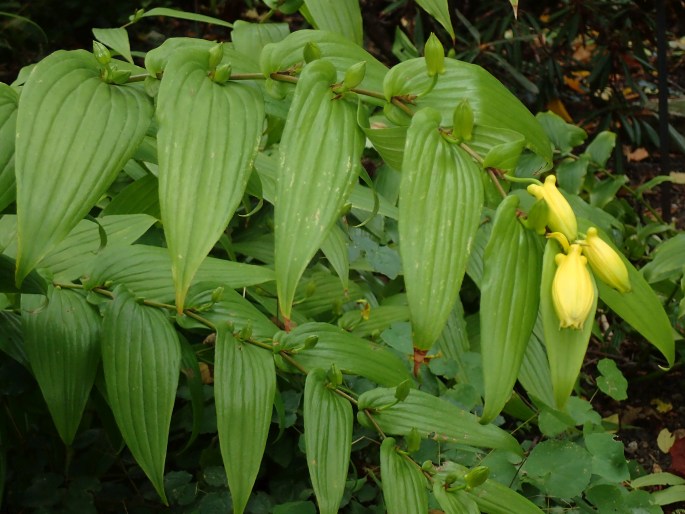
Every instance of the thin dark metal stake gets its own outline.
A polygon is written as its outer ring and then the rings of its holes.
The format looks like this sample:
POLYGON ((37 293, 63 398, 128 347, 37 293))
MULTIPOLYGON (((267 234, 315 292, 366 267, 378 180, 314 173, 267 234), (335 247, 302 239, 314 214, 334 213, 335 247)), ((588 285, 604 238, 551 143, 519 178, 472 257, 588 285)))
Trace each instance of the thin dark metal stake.
MULTIPOLYGON (((668 81, 666 27, 666 9, 665 4, 667 0, 657 0, 657 63, 659 98, 659 129, 660 151, 660 167, 662 175, 670 172, 669 142, 670 144, 669 125, 668 100, 669 95, 668 86, 668 81)), ((664 182, 661 186, 661 197, 662 216, 665 222, 671 222, 671 202, 672 190, 670 182, 664 182)))

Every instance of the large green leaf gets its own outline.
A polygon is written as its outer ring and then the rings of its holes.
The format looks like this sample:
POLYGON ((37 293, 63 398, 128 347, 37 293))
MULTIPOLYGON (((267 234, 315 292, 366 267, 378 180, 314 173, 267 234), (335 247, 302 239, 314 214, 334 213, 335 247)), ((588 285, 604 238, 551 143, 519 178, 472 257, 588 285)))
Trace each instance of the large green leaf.
POLYGON ((306 66, 297 85, 281 142, 281 169, 278 179, 274 218, 275 246, 275 264, 280 312, 289 324, 296 286, 309 262, 324 241, 328 232, 340 215, 358 175, 364 142, 364 137, 356 122, 356 107, 337 96, 330 87, 336 80, 336 71, 326 60, 317 60, 306 66))
MULTIPOLYGON (((163 248, 144 245, 133 245, 129 247, 115 247, 107 248, 98 254, 89 275, 85 277, 84 286, 89 289, 104 285, 110 281, 116 284, 123 284, 138 296, 163 302, 172 302, 175 293, 171 272, 171 261, 168 251, 163 248)), ((207 257, 200 267, 195 277, 195 283, 205 282, 212 283, 216 287, 240 288, 273 280, 273 271, 263 267, 207 257)))
POLYGON ((439 337, 457 297, 464 274, 472 240, 478 225, 483 199, 483 190, 479 168, 461 148, 446 141, 439 132, 440 113, 433 109, 425 109, 415 115, 408 132, 402 172, 399 200, 399 222, 400 250, 413 329, 414 347, 424 350, 429 349, 439 337))
POLYGON ((422 7, 425 11, 436 19, 447 31, 454 40, 456 36, 450 18, 448 0, 417 0, 417 4, 422 7))
POLYGON ((426 480, 420 468, 405 455, 399 453, 396 449, 396 442, 394 438, 388 437, 382 441, 380 455, 383 496, 388 514, 404 514, 408 512, 415 514, 428 514, 428 502, 426 480))
POLYGON ((481 422, 490 422, 498 415, 511 395, 537 316, 540 295, 541 249, 534 232, 523 227, 517 217, 518 197, 509 195, 500 205, 496 213, 490 240, 485 250, 483 281, 481 285, 481 306, 480 310, 481 344, 484 384, 484 406, 481 422))
POLYGON ((480 511, 475 501, 463 490, 448 491, 449 486, 438 480, 433 480, 433 493, 440 506, 444 511, 445 514, 480 514, 480 511))
POLYGON ((544 403, 550 406, 554 406, 554 401, 550 370, 548 361, 543 342, 544 337, 541 316, 538 314, 533 331, 526 347, 526 351, 519 370, 518 380, 528 394, 533 396, 544 403))
MULTIPOLYGON (((274 203, 276 194, 276 181, 279 171, 279 164, 277 159, 262 152, 259 152, 255 160, 255 168, 259 175, 263 188, 263 196, 265 200, 274 203)), ((349 198, 349 203, 356 209, 362 210, 369 213, 374 212, 375 205, 373 192, 369 188, 355 182, 349 198)), ((376 195, 379 202, 377 210, 377 214, 394 219, 398 218, 397 208, 382 195, 376 195)))
POLYGON ((99 65, 91 53, 78 50, 56 52, 36 64, 23 89, 17 117, 16 158, 18 233, 17 282, 21 281, 70 231, 87 213, 108 187, 144 137, 152 117, 152 102, 139 85, 112 85, 101 81, 99 65))
MULTIPOLYGON (((552 146, 541 125, 522 103, 500 82, 496 78, 479 66, 449 58, 445 59, 445 73, 439 76, 437 83, 430 93, 413 99, 417 108, 432 107, 440 111, 442 115, 442 125, 451 126, 453 109, 461 100, 467 99, 473 111, 476 127, 480 125, 510 130, 521 134, 525 139, 526 147, 542 157, 550 168, 552 161, 552 146)), ((433 79, 427 76, 424 57, 409 60, 394 66, 386 76, 384 83, 384 93, 388 101, 397 96, 413 97, 427 90, 433 79)))
POLYGON ((30 365, 26 354, 22 326, 22 320, 20 316, 13 312, 5 310, 0 310, 0 350, 14 359, 28 369, 30 369, 30 365))
POLYGON ((558 408, 562 410, 572 392, 581 369, 591 334, 597 303, 597 292, 595 288, 595 301, 582 330, 571 328, 561 328, 559 319, 554 309, 552 297, 552 284, 557 267, 554 257, 561 251, 561 247, 554 239, 548 239, 543 257, 540 299, 540 312, 543 324, 544 340, 548 358, 555 402, 558 408))
MULTIPOLYGON (((598 229, 601 238, 615 250, 621 258, 627 269, 632 290, 624 294, 619 292, 600 280, 596 280, 600 298, 604 303, 627 322, 661 352, 666 359, 669 367, 673 365, 675 357, 675 345, 673 329, 670 321, 659 298, 640 272, 635 268, 615 246, 606 233, 598 229)), ((581 231, 586 231, 590 224, 587 220, 579 219, 579 227, 581 231)))
POLYGON ((255 89, 246 85, 232 82, 220 84, 208 77, 210 52, 191 48, 172 55, 167 64, 159 91, 157 107, 159 152, 159 188, 161 215, 172 263, 172 270, 176 291, 176 304, 179 312, 183 310, 187 291, 199 267, 228 224, 243 196, 261 135, 264 113, 263 100, 255 89), (225 120, 219 123, 215 118, 220 114, 225 120))
POLYGON ((96 39, 105 45, 119 53, 125 60, 132 64, 133 64, 133 59, 131 53, 128 33, 125 28, 118 27, 120 28, 93 28, 92 31, 96 39))
POLYGON ((0 292, 5 293, 19 293, 17 292, 32 294, 46 294, 48 285, 47 280, 34 270, 27 275, 21 285, 17 287, 14 281, 14 273, 16 269, 16 260, 4 254, 0 254, 0 292))
POLYGON ((83 295, 73 291, 51 288, 47 297, 40 295, 22 295, 22 318, 24 329, 24 343, 31 367, 42 392, 53 420, 64 443, 70 446, 74 438, 99 367, 100 355, 100 317, 83 295))
POLYGON ((164 486, 164 470, 171 417, 178 383, 181 358, 181 349, 175 330, 162 311, 139 304, 123 286, 114 290, 114 299, 104 312, 102 351, 102 360, 108 401, 124 440, 137 462, 151 481, 163 501, 167 504, 164 486))
POLYGON ((419 390, 411 390, 403 401, 397 402, 395 388, 377 388, 362 394, 358 401, 358 421, 365 426, 372 427, 376 424, 385 434, 400 435, 407 435, 415 428, 423 438, 430 438, 441 441, 479 447, 505 449, 521 455, 522 452, 515 438, 505 431, 493 425, 481 425, 476 416, 443 399, 419 390), (368 411, 373 417, 373 425, 364 411, 368 411))
POLYGON ((17 92, 12 88, 0 82, 0 213, 15 200, 16 191, 15 186, 14 155, 15 157, 15 139, 18 97, 17 92))
POLYGON ((221 328, 217 331, 214 377, 214 391, 217 415, 217 425, 221 451, 232 499, 234 512, 238 514, 243 513, 259 470, 270 425, 276 385, 276 377, 273 358, 270 352, 236 340, 229 330, 221 328))
POLYGON ((235 50, 246 55, 252 56, 258 54, 266 44, 279 42, 290 34, 288 23, 251 23, 241 20, 236 20, 231 35, 235 50))
MULTIPOLYGON (((45 256, 36 267, 48 269, 51 273, 53 280, 58 282, 75 280, 89 269, 105 241, 108 247, 126 246, 131 244, 146 232, 156 219, 144 214, 134 215, 115 215, 98 218, 96 222, 88 220, 81 220, 70 232, 67 237, 45 256)), ((4 251, 5 255, 16 256, 16 239, 4 251)), ((17 218, 8 214, 4 219, 9 224, 17 218)))
POLYGON ((350 456, 353 421, 352 408, 349 401, 335 393, 329 386, 325 371, 321 369, 313 369, 308 373, 305 385, 303 410, 304 422, 304 434, 307 462, 310 478, 314 489, 321 514, 334 514, 338 512, 345 488, 350 456))
POLYGON ((284 71, 304 61, 303 50, 307 42, 316 44, 321 53, 321 57, 333 64, 338 73, 338 78, 342 78, 345 71, 353 65, 362 61, 366 62, 366 73, 364 79, 358 87, 375 91, 381 91, 384 77, 388 70, 385 66, 365 50, 342 35, 322 30, 300 30, 291 34, 279 43, 266 45, 260 56, 260 68, 266 77, 275 72, 284 71))
POLYGON ((359 0, 303 0, 308 12, 316 28, 338 34, 361 46, 363 42, 363 38, 362 17, 359 2, 359 0))
POLYGON ((387 349, 348 333, 332 325, 325 323, 307 323, 297 327, 287 334, 283 334, 279 341, 285 349, 301 349, 292 356, 301 365, 308 369, 318 368, 327 369, 334 364, 343 372, 356 375, 361 375, 381 385, 395 386, 404 381, 411 378, 406 364, 387 349), (312 348, 305 348, 305 341, 310 338, 317 338, 316 345, 312 348))
POLYGON ((679 233, 661 244, 656 250, 651 261, 641 269, 641 273, 649 283, 655 283, 667 279, 674 279, 682 275, 685 271, 685 233, 679 233))

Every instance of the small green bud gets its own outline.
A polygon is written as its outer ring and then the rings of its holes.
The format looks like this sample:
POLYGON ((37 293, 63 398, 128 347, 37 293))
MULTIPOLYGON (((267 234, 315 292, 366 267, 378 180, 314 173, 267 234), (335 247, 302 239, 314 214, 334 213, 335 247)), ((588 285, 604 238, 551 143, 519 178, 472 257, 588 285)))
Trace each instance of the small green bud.
POLYGON ((531 208, 527 218, 527 226, 540 235, 545 234, 547 222, 549 215, 549 209, 545 200, 537 200, 531 208))
POLYGON ((416 428, 412 428, 410 432, 405 436, 406 447, 409 454, 414 453, 418 451, 420 447, 421 443, 421 436, 419 432, 416 428))
POLYGON ((216 303, 220 302, 223 298, 224 288, 223 286, 218 287, 212 291, 211 298, 212 303, 216 303))
POLYGON ((337 387, 341 385, 343 381, 342 373, 336 365, 332 364, 330 368, 327 372, 327 378, 329 382, 332 387, 337 387))
POLYGON ((314 61, 321 58, 322 54, 320 48, 317 43, 311 41, 306 43, 303 50, 304 61, 307 63, 314 61))
POLYGON ((209 69, 213 71, 217 68, 223 58, 224 52, 223 47, 223 43, 218 43, 209 49, 209 69))
POLYGON ((210 73, 210 77, 215 83, 222 84, 228 81, 230 77, 231 73, 231 64, 222 64, 217 67, 215 71, 210 73))
POLYGON ((424 52, 428 76, 431 77, 445 73, 445 60, 444 47, 434 33, 432 32, 425 45, 424 52))
POLYGON ((111 59, 111 54, 108 48, 104 45, 97 41, 93 41, 93 52, 94 56, 98 63, 104 66, 110 63, 111 59))
POLYGON ((430 474, 435 474, 437 471, 434 464, 431 460, 427 460, 422 463, 421 467, 422 471, 424 471, 430 474))
POLYGON ((127 70, 119 70, 113 67, 112 74, 112 78, 111 83, 119 85, 123 84, 127 82, 131 75, 131 71, 127 70))
POLYGON ((137 9, 133 15, 129 16, 129 20, 131 23, 135 23, 139 21, 143 16, 145 12, 145 9, 137 9))
POLYGON ((464 476, 464 480, 466 483, 466 489, 469 490, 479 486, 483 484, 489 477, 489 468, 486 466, 478 466, 473 468, 464 476))
POLYGON ((474 114, 469 102, 467 99, 463 99, 456 107, 453 114, 453 121, 452 136, 459 140, 466 141, 471 140, 473 131, 474 121, 474 114))
POLYGON ((251 339, 252 335, 252 324, 251 320, 248 320, 247 324, 240 330, 239 335, 239 339, 240 339, 244 341, 251 339))
POLYGON ((305 339, 303 347, 304 350, 309 350, 315 347, 319 340, 319 336, 315 335, 310 335, 305 339))
POLYGON ((395 398, 401 402, 405 400, 408 396, 411 390, 411 380, 405 380, 399 384, 396 388, 395 393, 395 398))
POLYGON ((355 64, 348 68, 345 74, 343 81, 343 89, 348 90, 352 89, 358 86, 363 80, 365 76, 366 68, 366 61, 362 61, 355 64))

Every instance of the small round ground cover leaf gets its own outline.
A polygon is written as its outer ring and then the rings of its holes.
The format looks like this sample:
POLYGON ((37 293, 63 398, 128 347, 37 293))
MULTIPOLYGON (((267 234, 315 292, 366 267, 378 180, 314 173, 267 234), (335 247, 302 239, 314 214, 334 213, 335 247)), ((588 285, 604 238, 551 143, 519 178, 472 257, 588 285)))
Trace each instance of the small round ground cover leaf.
POLYGON ((592 472, 592 457, 581 445, 566 441, 547 440, 537 445, 533 450, 522 468, 522 473, 527 481, 537 486, 547 495, 560 498, 570 498, 580 495, 589 483, 592 472))
POLYGON ((597 379, 597 385, 600 390, 615 400, 619 401, 627 399, 627 391, 628 383, 614 361, 610 359, 602 359, 597 363, 597 368, 601 375, 597 379))
POLYGON ((592 455, 592 470, 593 474, 598 475, 610 481, 619 483, 630 479, 630 474, 624 452, 623 444, 619 441, 615 440, 611 434, 605 433, 594 433, 585 436, 585 446, 592 455))

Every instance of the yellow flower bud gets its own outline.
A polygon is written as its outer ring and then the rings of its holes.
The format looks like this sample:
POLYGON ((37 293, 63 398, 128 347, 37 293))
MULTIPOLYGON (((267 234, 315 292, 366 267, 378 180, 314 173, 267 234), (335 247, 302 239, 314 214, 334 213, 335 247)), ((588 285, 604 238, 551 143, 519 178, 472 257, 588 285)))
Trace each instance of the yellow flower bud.
POLYGON ((591 276, 587 266, 587 259, 582 254, 582 247, 578 244, 571 244, 567 255, 560 253, 556 255, 555 261, 558 266, 552 284, 552 298, 555 311, 560 320, 560 328, 567 328, 582 329, 585 322, 593 306, 595 294, 591 276))
POLYGON ((546 177, 543 187, 532 183, 527 187, 527 191, 538 199, 546 201, 548 208, 548 215, 547 224, 551 230, 563 233, 569 241, 574 241, 577 236, 577 223, 575 215, 570 205, 557 188, 556 185, 556 178, 553 174, 546 177))
POLYGON ((622 293, 630 292, 631 286, 627 268, 617 252, 609 245, 601 239, 596 228, 592 227, 588 229, 587 234, 583 248, 583 253, 587 258, 588 262, 596 276, 604 282, 622 293))

